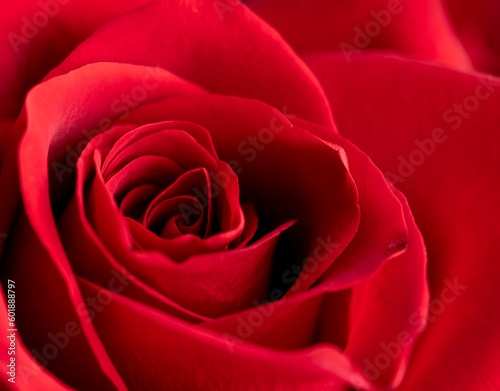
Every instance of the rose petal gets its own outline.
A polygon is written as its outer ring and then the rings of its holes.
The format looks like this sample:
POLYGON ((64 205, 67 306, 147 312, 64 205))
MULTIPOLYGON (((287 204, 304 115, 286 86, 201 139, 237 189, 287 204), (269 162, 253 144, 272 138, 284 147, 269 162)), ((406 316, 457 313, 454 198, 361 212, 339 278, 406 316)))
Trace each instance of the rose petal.
MULTIPOLYGON (((401 382, 411 352, 422 329, 421 314, 427 312, 428 296, 426 277, 426 259, 423 243, 404 198, 397 191, 399 200, 404 204, 410 230, 408 249, 388 262, 371 278, 354 286, 351 300, 349 285, 323 283, 298 296, 286 297, 279 301, 255 303, 256 307, 201 324, 199 326, 220 332, 233 347, 250 342, 269 347, 284 349, 294 349, 307 347, 313 344, 329 342, 345 350, 346 356, 352 359, 363 373, 362 377, 354 375, 350 380, 355 384, 374 383, 378 386, 387 387, 401 382), (386 360, 379 355, 387 355, 384 346, 389 347, 393 355, 386 360)), ((281 296, 280 292, 274 291, 267 297, 273 300, 281 296)))
MULTIPOLYGON (((165 312, 194 323, 202 321, 204 318, 185 309, 168 299, 152 288, 142 282, 114 258, 98 237, 86 219, 83 198, 81 197, 85 176, 78 177, 76 194, 79 195, 72 200, 66 208, 58 223, 59 232, 75 274, 84 278, 90 279, 96 284, 159 309, 165 312)), ((82 171, 90 170, 94 166, 90 165, 82 167, 82 171)), ((80 164, 84 163, 83 159, 80 164)))
MULTIPOLYGON (((121 113, 113 112, 112 108, 88 98, 91 94, 102 88, 99 93, 105 100, 111 103, 116 96, 137 85, 142 85, 148 70, 128 65, 106 64, 97 64, 78 71, 70 75, 52 80, 33 89, 27 99, 27 119, 28 127, 20 147, 19 158, 23 163, 20 167, 21 189, 27 214, 36 236, 40 240, 49 261, 44 268, 62 276, 58 286, 60 296, 69 298, 68 306, 75 309, 83 302, 63 249, 57 233, 49 199, 48 162, 49 146, 53 139, 61 143, 53 142, 51 151, 58 157, 65 156, 64 146, 72 147, 83 136, 75 134, 85 130, 86 126, 97 125, 99 120, 107 116, 113 118, 121 113), (68 98, 72 101, 72 111, 66 110, 68 98), (78 77, 85 73, 85 83, 78 77), (69 129, 69 125, 76 126, 77 131, 69 129), (50 103, 45 99, 48 94, 52 98, 50 103), (89 112, 89 104, 94 106, 89 112), (119 86, 115 84, 119 80, 119 86)), ((90 326, 84 326, 84 315, 77 312, 75 322, 81 322, 88 342, 96 352, 95 358, 117 388, 122 388, 121 380, 107 360, 106 355, 90 326)), ((158 74, 158 91, 150 94, 149 99, 168 93, 177 93, 200 90, 160 70, 158 74)), ((17 198, 16 187, 10 189, 6 204, 17 198)), ((38 281, 46 283, 50 278, 41 277, 40 271, 38 281)), ((16 157, 13 153, 9 158, 8 164, 12 165, 16 157)), ((77 380, 87 382, 92 380, 87 378, 77 380)), ((4 162, 2 169, 9 166, 4 162)), ((6 184, 2 177, 2 187, 6 184)), ((35 313, 35 309, 31 309, 31 315, 35 313)), ((30 308, 27 303, 25 308, 30 308)))
POLYGON ((162 263, 149 263, 144 267, 150 267, 156 272, 153 283, 161 288, 165 295, 186 308, 208 317, 217 317, 249 307, 266 298, 269 291, 269 281, 272 268, 274 251, 282 232, 289 228, 294 223, 290 222, 278 228, 250 246, 215 253, 194 255, 182 264, 162 263))
MULTIPOLYGON (((132 220, 123 218, 118 212, 118 206, 107 189, 101 174, 97 171, 96 176, 89 189, 88 199, 86 203, 87 217, 93 227, 106 245, 115 254, 130 251, 133 237, 144 250, 160 251, 172 260, 181 261, 194 254, 221 250, 229 247, 230 243, 242 234, 244 226, 244 216, 238 201, 238 192, 237 183, 233 177, 231 183, 221 191, 220 199, 226 198, 222 193, 227 193, 228 201, 221 201, 225 204, 224 209, 229 209, 230 223, 229 227, 221 226, 227 229, 205 238, 193 235, 183 235, 176 238, 161 238, 132 220)), ((137 268, 147 275, 156 276, 156 269, 145 270, 145 261, 141 260, 137 265, 130 266, 132 271, 137 268)), ((94 158, 97 166, 101 165, 98 153, 94 158)), ((171 186, 174 186, 181 182, 176 182, 171 186)))
MULTIPOLYGON (((292 119, 293 123, 324 139, 341 146, 346 152, 349 162, 349 171, 353 176, 358 191, 361 216, 360 223, 356 235, 347 247, 321 277, 320 281, 325 283, 342 285, 353 284, 372 275, 387 261, 405 250, 408 236, 403 210, 400 202, 396 197, 380 171, 366 155, 350 142, 338 134, 333 134, 327 129, 304 121, 300 119, 292 119)), ((322 258, 317 254, 316 258, 322 258)))
POLYGON ((138 220, 151 201, 161 192, 162 188, 154 185, 148 184, 144 184, 146 185, 141 185, 130 190, 120 203, 120 210, 123 215, 138 220))
POLYGON ((106 186, 120 204, 124 197, 135 188, 147 184, 152 185, 158 188, 165 188, 184 172, 181 166, 170 158, 152 155, 144 155, 135 159, 126 165, 117 173, 106 180, 106 186))
POLYGON ((500 271, 496 256, 500 239, 496 227, 500 219, 498 206, 499 192, 497 181, 500 165, 498 152, 499 94, 500 80, 483 75, 469 75, 423 64, 389 58, 366 56, 354 61, 348 69, 342 58, 324 58, 310 61, 329 94, 341 133, 353 141, 369 155, 406 195, 417 223, 425 239, 429 257, 429 279, 431 294, 429 325, 421 340, 413 357, 403 390, 490 390, 500 387, 500 378, 496 370, 500 345, 500 312, 491 304, 500 301, 497 289, 500 271))
POLYGON ((128 132, 118 129, 103 136, 105 143, 109 144, 108 137, 114 139, 121 134, 124 134, 114 144, 110 151, 106 153, 102 168, 103 176, 107 180, 115 171, 134 160, 145 155, 162 156, 168 157, 186 169, 201 167, 214 168, 217 157, 208 132, 200 126, 180 121, 165 121, 167 122, 151 123, 128 132))
POLYGON ((500 17, 500 4, 495 0, 447 0, 445 3, 453 25, 475 68, 488 73, 500 74, 500 31, 497 23, 500 17))
MULTIPOLYGON (((227 254, 217 253, 191 257, 182 264, 178 264, 156 252, 162 248, 160 242, 147 251, 132 251, 115 231, 122 224, 110 197, 105 198, 102 184, 95 188, 95 195, 100 202, 91 202, 97 210, 91 211, 87 205, 87 215, 100 237, 110 251, 130 270, 149 285, 185 307, 203 315, 214 316, 223 312, 250 306, 253 301, 262 299, 267 292, 274 250, 279 233, 289 225, 278 229, 268 238, 263 238, 253 246, 239 250, 229 250, 227 254), (205 283, 209 275, 211 284, 205 283), (97 221, 108 224, 99 226, 97 221), (212 273, 217 269, 217 274, 212 273)), ((180 241, 178 246, 186 251, 201 251, 200 244, 193 243, 186 247, 180 241)), ((184 241, 196 238, 185 235, 177 238, 184 241)), ((173 251, 166 248, 166 255, 173 251)), ((132 229, 132 235, 138 234, 132 229)), ((122 233, 126 235, 126 227, 122 233)))
MULTIPOLYGON (((196 198, 196 194, 192 195, 194 189, 210 188, 210 178, 209 174, 205 168, 196 168, 186 172, 179 177, 169 186, 164 189, 160 193, 151 203, 146 210, 142 220, 142 224, 147 227, 153 218, 158 219, 163 213, 158 216, 157 208, 164 202, 177 197, 189 196, 196 201, 193 205, 191 200, 182 200, 186 206, 188 202, 195 208, 197 213, 191 218, 196 219, 196 215, 201 217, 205 214, 212 212, 212 202, 213 198, 209 192, 207 199, 206 211, 204 212, 205 208, 201 205, 201 201, 196 198)), ((178 215, 182 218, 182 211, 177 204, 164 211, 165 213, 170 209, 174 209, 170 215, 178 215)), ((206 220, 210 217, 204 216, 206 220)), ((166 219, 162 220, 165 224, 166 219)))
POLYGON ((71 281, 75 281, 70 265, 66 263, 55 264, 39 241, 24 213, 20 212, 10 233, 12 237, 2 260, 2 278, 8 278, 16 281, 16 326, 24 343, 31 353, 59 379, 77 389, 86 389, 107 388, 124 390, 124 385, 120 376, 116 371, 93 328, 90 317, 85 308, 86 297, 81 295, 80 290, 71 286, 71 281), (75 363, 69 368, 67 362, 75 363), (94 376, 88 376, 89 370, 94 376))
POLYGON ((96 29, 111 18, 149 2, 151 0, 130 0, 118 1, 112 0, 105 3, 96 0, 84 1, 80 0, 28 1, 6 0, 0 12, 0 27, 2 39, 0 43, 0 67, 2 71, 0 75, 0 119, 9 116, 17 116, 24 101, 24 97, 28 90, 40 81, 51 69, 59 64, 78 44, 84 40, 96 29))
POLYGON ((254 237, 257 231, 258 227, 258 216, 255 210, 255 207, 250 203, 243 203, 242 207, 245 218, 245 228, 240 238, 237 238, 233 243, 237 248, 241 248, 247 245, 254 237))
POLYGON ((379 388, 398 388, 406 374, 409 358, 423 329, 420 317, 428 312, 429 295, 427 283, 427 261, 424 243, 404 197, 399 191, 395 190, 397 196, 403 204, 409 232, 408 247, 405 252, 386 263, 381 270, 368 280, 354 286, 350 306, 350 324, 348 341, 345 352, 362 371, 365 377, 379 388))
MULTIPOLYGON (((150 89, 144 102, 162 96, 170 96, 185 93, 203 93, 201 89, 163 70, 146 68, 123 64, 96 64, 77 70, 69 75, 52 80, 33 89, 27 103, 29 109, 27 138, 33 135, 32 143, 27 154, 28 158, 24 159, 22 168, 27 170, 29 181, 34 180, 28 186, 28 194, 46 207, 35 207, 36 213, 43 221, 39 229, 36 224, 34 229, 43 231, 42 236, 51 234, 46 221, 52 220, 50 214, 39 213, 41 209, 49 207, 48 186, 50 180, 52 197, 60 201, 65 190, 70 190, 76 164, 75 160, 89 139, 108 129, 112 119, 119 117, 124 118, 132 107, 120 106, 122 95, 138 87, 142 87, 145 82, 150 89), (36 191, 44 189, 46 194, 43 199, 37 196, 36 191), (47 160, 51 168, 50 173, 45 169, 47 160), (152 78, 158 83, 153 87, 150 83, 152 78), (68 101, 72 102, 71 110, 67 110, 68 101), (44 97, 51 96, 50 104, 44 97), (98 95, 101 100, 93 99, 98 95)), ((0 175, 0 201, 6 210, 0 221, 0 225, 3 231, 7 231, 14 214, 19 198, 17 164, 17 144, 25 129, 26 121, 24 113, 19 120, 11 137, 0 175)))
MULTIPOLYGON (((150 286, 189 309, 204 315, 214 316, 218 314, 250 306, 253 301, 262 299, 267 293, 274 248, 279 235, 288 225, 281 227, 267 237, 249 247, 230 251, 226 253, 201 255, 190 258, 183 264, 177 264, 158 252, 132 250, 127 226, 118 212, 117 206, 111 195, 106 189, 100 173, 95 173, 96 180, 88 196, 84 220, 89 219, 99 237, 99 242, 105 242, 108 250, 131 271, 150 286), (207 275, 211 277, 211 284, 206 284, 207 275), (219 270, 214 276, 213 270, 219 270)), ((86 178, 93 174, 90 170, 92 148, 88 148, 83 153, 78 165, 77 198, 83 206, 84 183, 89 182, 86 178)), ((91 257, 85 245, 78 245, 79 259, 91 257)), ((72 231, 67 222, 64 237, 72 231)), ((230 193, 230 185, 221 190, 230 193)), ((97 160, 95 167, 101 167, 101 163, 97 160)), ((129 221, 130 227, 134 228, 133 221, 129 221)), ((112 137, 116 132, 112 131, 108 134, 112 137)), ((183 239, 190 235, 184 235, 177 239, 183 239)), ((157 245, 152 248, 157 250, 161 247, 157 245)), ((180 247, 192 251, 191 247, 180 247)), ((94 241, 98 237, 94 234, 94 241)))
POLYGON ((138 125, 151 121, 162 121, 172 119, 189 121, 199 124, 209 131, 219 157, 230 165, 237 174, 242 196, 242 202, 249 201, 256 207, 261 229, 266 227, 268 232, 291 218, 299 222, 284 235, 284 245, 279 249, 282 253, 277 254, 273 279, 275 283, 288 290, 296 280, 298 273, 292 273, 283 280, 283 273, 289 270, 293 262, 297 268, 317 247, 316 238, 320 237, 331 245, 328 249, 329 255, 314 272, 302 281, 297 293, 312 285, 346 246, 355 234, 359 216, 356 189, 346 165, 346 157, 342 148, 325 142, 308 132, 290 125, 289 121, 278 111, 262 103, 234 97, 209 96, 205 98, 175 99, 142 106, 129 116, 126 121, 138 125))
MULTIPOLYGON (((208 321, 201 326, 210 330, 214 330, 223 335, 230 345, 241 345, 247 343, 278 349, 291 350, 309 347, 316 342, 316 333, 323 306, 323 292, 318 290, 302 297, 297 295, 275 301, 283 296, 283 292, 275 289, 258 299, 253 301, 253 306, 242 311, 229 313, 222 317, 208 321)), ((346 313, 331 308, 329 310, 335 312, 338 324, 346 313)))
POLYGON ((409 0, 370 0, 361 2, 351 1, 339 1, 315 0, 304 2, 300 0, 251 0, 246 1, 252 9, 279 31, 295 50, 302 54, 316 52, 338 51, 344 54, 346 62, 350 62, 354 55, 361 53, 365 50, 387 50, 420 59, 435 61, 441 64, 460 69, 471 70, 472 66, 465 50, 457 38, 441 3, 430 0, 423 0, 416 2, 409 0))
POLYGON ((160 237, 165 238, 175 238, 187 234, 192 234, 200 237, 204 237, 202 226, 204 220, 208 218, 203 211, 203 207, 197 198, 193 196, 179 196, 161 201, 157 204, 151 212, 146 218, 146 228, 153 232, 158 232, 160 237), (192 217, 186 222, 185 217, 179 210, 179 205, 187 204, 194 205, 194 209, 198 210, 199 214, 198 218, 192 217))
POLYGON ((235 2, 232 12, 221 15, 215 2, 203 0, 195 0, 187 2, 158 1, 117 18, 107 24, 81 45, 57 68, 51 73, 50 78, 93 62, 108 61, 159 66, 196 83, 214 93, 239 96, 258 99, 279 108, 286 108, 291 113, 334 129, 330 112, 321 88, 309 70, 274 30, 242 5, 235 2), (141 33, 129 40, 131 24, 141 33), (127 45, 116 45, 121 41, 127 45))
MULTIPOLYGON (((117 368, 126 375, 127 385, 130 389, 143 388, 194 389, 217 390, 225 389, 238 390, 248 389, 249 385, 259 385, 260 390, 273 390, 281 388, 298 389, 302 388, 315 389, 327 388, 340 391, 353 375, 359 375, 345 356, 335 347, 327 345, 319 345, 315 348, 286 353, 274 350, 254 347, 250 344, 236 345, 221 336, 208 331, 194 328, 183 322, 109 291, 112 298, 105 311, 100 312, 95 320, 95 325, 112 356, 117 368), (123 326, 119 328, 112 326, 117 323, 123 326), (126 346, 122 343, 125 337, 128 342, 126 346), (139 353, 143 360, 136 359, 139 353)), ((80 280, 81 288, 86 295, 94 298, 98 291, 95 286, 88 281, 80 280)), ((366 382, 361 386, 368 386, 366 382)))

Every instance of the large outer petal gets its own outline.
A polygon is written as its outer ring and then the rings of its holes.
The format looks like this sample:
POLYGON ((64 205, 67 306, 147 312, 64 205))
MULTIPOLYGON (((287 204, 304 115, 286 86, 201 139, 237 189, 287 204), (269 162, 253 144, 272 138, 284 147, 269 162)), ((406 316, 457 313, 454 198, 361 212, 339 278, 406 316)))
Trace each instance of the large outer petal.
MULTIPOLYGON (((100 312, 95 319, 95 324, 98 331, 119 371, 126 377, 127 386, 131 389, 168 389, 213 391, 218 390, 300 390, 307 389, 313 391, 328 390, 345 391, 344 382, 361 375, 352 366, 349 360, 338 348, 325 344, 293 352, 285 352, 259 347, 249 344, 234 345, 223 336, 190 325, 112 292, 108 292, 112 298, 105 311, 100 312), (116 322, 123 326, 116 329, 116 322)), ((96 296, 99 291, 91 282, 80 279, 80 286, 84 294, 90 297, 96 296)))
POLYGON ((301 54, 328 51, 342 51, 346 53, 346 60, 350 62, 352 54, 360 53, 366 50, 389 50, 415 58, 432 61, 460 69, 471 69, 470 61, 467 54, 456 35, 448 19, 447 14, 440 1, 428 0, 415 1, 411 0, 312 0, 308 1, 296 0, 251 0, 246 1, 252 9, 277 29, 292 46, 301 54))
POLYGON ((498 287, 500 271, 497 254, 500 237, 498 228, 500 189, 498 184, 500 157, 498 153, 500 114, 500 79, 464 74, 424 64, 373 56, 361 57, 348 66, 340 56, 326 56, 308 61, 325 87, 337 119, 340 132, 365 150, 386 174, 392 177, 406 195, 428 248, 431 297, 429 325, 410 364, 410 371, 403 390, 491 390, 500 388, 500 377, 498 373, 500 344, 500 310, 496 304, 500 299, 498 287), (473 108, 474 96, 479 101, 476 110, 464 111, 465 119, 453 112, 455 104, 473 108), (435 136, 434 148, 427 142, 428 155, 417 153, 423 141, 432 137, 433 131, 435 136), (404 168, 402 161, 411 157, 417 164, 404 168))
POLYGON ((43 78, 51 69, 57 65, 80 43, 101 25, 110 19, 120 14, 149 2, 151 0, 109 0, 105 2, 97 0, 4 0, 0 12, 0 70, 0 119, 4 117, 16 117, 22 105, 26 92, 43 78))
MULTIPOLYGON (((114 368, 98 337, 86 312, 84 298, 78 290, 68 286, 67 281, 72 279, 72 269, 68 263, 60 262, 57 266, 38 239, 24 213, 19 210, 2 262, 2 286, 6 285, 8 279, 16 280, 16 321, 18 341, 23 343, 31 355, 59 379, 77 389, 90 390, 101 388, 113 390, 124 390, 124 384, 114 368), (87 376, 90 371, 94 376, 87 376), (73 364, 68 367, 68 362, 73 364)), ((29 381, 31 372, 19 373, 19 384, 29 381)), ((37 376, 32 381, 38 383, 37 376)))
MULTIPOLYGON (((21 146, 21 158, 23 162, 21 180, 26 207, 30 209, 29 217, 39 237, 50 254, 55 266, 63 278, 64 285, 59 287, 69 290, 71 299, 76 307, 81 304, 74 278, 62 251, 60 243, 57 239, 55 229, 50 222, 51 216, 48 199, 48 175, 46 165, 47 160, 64 157, 62 145, 67 141, 76 143, 78 133, 65 127, 68 112, 58 113, 59 108, 63 107, 74 84, 79 82, 78 75, 86 74, 89 69, 94 70, 94 75, 97 79, 99 71, 113 65, 107 64, 96 64, 50 81, 33 90, 29 95, 27 111, 29 128, 21 146), (52 105, 44 105, 42 98, 46 89, 53 93, 52 105), (49 122, 60 126, 58 127, 46 126, 44 121, 53 116, 58 120, 49 122), (51 141, 53 146, 49 155, 48 146, 51 141), (45 216, 46 221, 40 220, 45 216)), ((242 130, 242 125, 249 126, 253 121, 254 131, 257 135, 262 126, 276 125, 276 119, 282 124, 287 124, 286 119, 275 110, 258 102, 227 97, 212 97, 203 103, 218 103, 213 106, 208 105, 203 111, 194 111, 184 105, 170 105, 171 114, 177 116, 184 112, 184 116, 192 116, 195 121, 198 116, 208 123, 217 123, 217 118, 223 118, 227 121, 233 120, 232 128, 242 130), (255 114, 247 121, 241 121, 248 116, 249 106, 255 114), (227 117, 217 115, 216 108, 227 114, 227 117)), ((74 96, 71 114, 73 122, 85 127, 98 119, 100 115, 108 115, 107 108, 94 101, 85 99, 88 95, 92 96, 96 90, 101 94, 109 94, 108 99, 112 99, 114 93, 119 92, 123 85, 119 89, 108 77, 103 84, 96 83, 80 89, 81 95, 74 96), (95 105, 93 113, 95 117, 88 117, 88 105, 95 105)), ((338 383, 335 378, 339 377, 349 381, 353 373, 350 362, 333 347, 325 349, 318 347, 316 352, 326 353, 328 358, 315 359, 310 374, 320 372, 324 385, 338 383), (338 362, 338 367, 334 366, 331 362, 338 362)), ((228 158, 238 158, 238 147, 243 139, 245 142, 245 134, 232 133, 233 140, 220 133, 214 139, 214 144, 227 154, 228 158)), ((335 156, 341 150, 333 150, 331 145, 326 144, 309 134, 308 142, 326 156, 332 155, 332 165, 335 156)), ((246 165, 243 172, 249 175, 261 165, 265 167, 270 165, 256 159, 255 163, 246 165)), ((269 153, 278 147, 284 136, 280 135, 280 140, 269 146, 267 153, 261 152, 259 159, 269 158, 269 153)), ((131 114, 128 120, 132 121, 146 114, 152 114, 150 105, 143 110, 137 110, 136 115, 131 114)), ((142 304, 124 298, 127 308, 148 308, 142 304)), ((170 315, 163 315, 167 322, 161 322, 160 329, 174 327, 170 315)), ((123 79, 134 85, 140 75, 133 72, 123 79)), ((289 133, 296 137, 304 131, 292 128, 289 133)), ((364 159, 354 159, 352 164, 368 164, 364 159)), ((168 101, 161 101, 151 106, 155 108, 161 107, 168 101)), ((164 93, 177 84, 166 83, 164 93)), ((121 372, 128 363, 121 361, 118 365, 121 372)), ((203 102, 201 97, 197 99, 192 98, 184 102, 203 102)), ((127 71, 139 71, 138 67, 126 67, 127 71)), ((219 339, 219 343, 226 349, 226 341, 219 339)), ((157 313, 156 309, 146 309, 149 314, 157 313)), ((236 349, 248 352, 246 347, 232 347, 236 349)), ((310 154, 307 162, 314 162, 314 156, 310 154)), ((222 377, 212 379, 216 382, 226 380, 222 377)), ((157 115, 169 115, 163 109, 157 115)), ((113 362, 124 359, 124 357, 114 357, 113 362)), ((265 383, 272 383, 274 374, 265 383)), ((102 331, 109 343, 107 331, 102 331)), ((226 362, 235 361, 225 357, 226 362)), ((182 99, 176 99, 175 103, 182 102, 182 99)), ((80 279, 80 289, 84 282, 80 279)), ((297 363, 304 363, 301 358, 297 363)), ((318 389, 321 384, 318 378, 318 389)), ((260 364, 253 369, 258 370, 260 364)), ((108 314, 108 310, 101 313, 108 314)), ((280 354, 278 358, 285 357, 280 354)), ((268 353, 262 353, 265 357, 268 353)), ((305 381, 305 377, 299 381, 305 381)), ((183 329, 185 324, 181 323, 183 329)))
POLYGON ((93 62, 109 61, 162 67, 215 93, 258 99, 281 110, 285 107, 288 112, 333 128, 331 116, 325 96, 315 77, 280 36, 277 32, 241 4, 237 3, 231 13, 221 17, 213 1, 207 0, 177 1, 160 0, 123 15, 108 23, 76 49, 50 76, 59 75, 93 62), (131 40, 131 25, 138 31, 131 40))
POLYGON ((500 30, 498 22, 500 18, 500 3, 495 0, 446 0, 445 2, 453 24, 462 43, 470 57, 472 62, 476 68, 484 72, 500 74, 500 30))

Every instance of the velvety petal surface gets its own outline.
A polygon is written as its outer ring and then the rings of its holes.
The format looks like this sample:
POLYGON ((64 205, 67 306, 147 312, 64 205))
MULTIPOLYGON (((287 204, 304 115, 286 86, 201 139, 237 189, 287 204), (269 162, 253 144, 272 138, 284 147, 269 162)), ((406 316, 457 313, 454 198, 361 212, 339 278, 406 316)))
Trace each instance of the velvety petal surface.
POLYGON ((323 139, 340 146, 345 150, 349 161, 349 170, 355 182, 359 197, 360 215, 360 223, 355 236, 348 246, 320 278, 320 282, 332 285, 343 286, 356 283, 374 274, 385 262, 404 251, 408 243, 408 235, 403 208, 400 201, 394 194, 381 172, 364 152, 360 150, 348 140, 337 134, 333 134, 325 128, 297 119, 292 119, 293 123, 305 129, 323 139))
POLYGON ((496 253, 499 240, 498 222, 499 178, 498 129, 500 118, 498 109, 500 80, 486 75, 470 75, 418 63, 388 58, 369 56, 361 57, 348 66, 340 56, 326 56, 310 59, 309 63, 324 85, 336 116, 340 132, 363 149, 407 197, 427 247, 429 258, 429 279, 431 298, 427 328, 410 363, 408 376, 403 385, 403 390, 491 390, 500 386, 498 353, 500 346, 498 298, 499 271, 496 253))
POLYGON ((48 0, 44 1, 28 0, 5 0, 0 11, 0 28, 1 32, 0 49, 0 66, 2 70, 0 77, 0 118, 14 117, 18 115, 23 103, 25 95, 30 88, 43 79, 45 75, 61 62, 74 48, 88 37, 102 24, 114 17, 149 2, 151 0, 132 0, 118 1, 112 0, 104 2, 92 0, 48 0))
POLYGON ((280 36, 277 32, 237 1, 230 13, 221 16, 214 1, 208 0, 178 1, 160 0, 115 19, 98 31, 75 50, 50 76, 57 75, 93 62, 109 61, 162 67, 215 93, 258 99, 280 109, 286 108, 289 112, 314 122, 320 123, 333 129, 332 119, 324 94, 315 77, 280 36), (141 32, 130 39, 130 26, 141 32))
MULTIPOLYGON (((106 341, 107 349, 112 353, 115 364, 121 373, 126 373, 127 386, 132 389, 139 387, 157 388, 218 390, 223 389, 245 390, 250 385, 258 384, 261 390, 289 389, 298 390, 305 388, 312 390, 343 390, 350 377, 359 373, 352 366, 349 360, 336 348, 325 344, 294 352, 285 353, 248 344, 231 346, 221 335, 202 329, 197 329, 169 316, 110 292, 112 299, 105 310, 94 320, 102 340, 106 341), (117 322, 124 326, 117 329, 112 325, 117 322), (126 346, 122 343, 125 337, 128 342, 126 346), (138 361, 136 357, 140 354, 143 359, 138 361), (165 368, 169 369, 166 377, 165 368)), ((94 296, 99 292, 89 281, 79 279, 83 294, 94 296)))
POLYGON ((306 1, 296 0, 248 0, 247 4, 281 33, 288 42, 302 55, 307 53, 332 51, 344 53, 344 61, 350 62, 354 56, 368 50, 390 51, 418 59, 432 61, 459 69, 472 69, 468 54, 457 37, 444 8, 440 1, 426 0, 415 1, 409 0, 373 0, 359 1, 341 0, 337 1, 319 0, 306 1))
POLYGON ((453 25, 475 68, 483 72, 500 74, 500 29, 498 23, 500 16, 500 3, 494 0, 447 0, 445 3, 453 25))
POLYGON ((68 282, 75 278, 70 265, 64 261, 56 265, 38 239, 22 210, 18 215, 11 233, 11 238, 2 259, 2 286, 7 278, 16 281, 16 324, 18 331, 18 337, 36 359, 59 379, 76 389, 89 390, 99 388, 123 390, 124 384, 120 376, 116 371, 93 328, 92 319, 95 315, 86 310, 87 297, 82 296, 79 290, 68 288, 68 282), (68 368, 68 362, 75 363, 68 368), (88 376, 89 370, 94 376, 88 376))
POLYGON ((423 240, 404 197, 399 191, 394 190, 403 205, 408 226, 408 246, 405 252, 386 263, 379 272, 369 279, 353 287, 350 305, 350 325, 345 352, 362 369, 365 378, 381 389, 399 387, 407 374, 410 357, 421 334, 425 328, 425 316, 429 307, 429 294, 427 280, 427 259, 423 240))

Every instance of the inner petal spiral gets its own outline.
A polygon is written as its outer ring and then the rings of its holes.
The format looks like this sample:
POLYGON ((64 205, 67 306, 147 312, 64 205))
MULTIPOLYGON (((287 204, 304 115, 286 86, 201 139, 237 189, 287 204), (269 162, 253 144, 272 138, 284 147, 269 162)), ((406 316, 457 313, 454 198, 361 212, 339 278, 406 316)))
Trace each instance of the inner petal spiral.
POLYGON ((102 162, 96 169, 101 173, 104 186, 114 199, 131 234, 135 247, 145 250, 160 250, 176 261, 182 261, 192 255, 235 248, 249 241, 255 232, 256 217, 254 209, 240 204, 238 179, 228 164, 219 160, 207 131, 201 127, 187 122, 170 121, 143 126, 132 130, 118 129, 106 136, 114 139, 108 148, 98 148, 103 157, 102 162), (245 228, 246 216, 254 227, 250 230, 245 228))

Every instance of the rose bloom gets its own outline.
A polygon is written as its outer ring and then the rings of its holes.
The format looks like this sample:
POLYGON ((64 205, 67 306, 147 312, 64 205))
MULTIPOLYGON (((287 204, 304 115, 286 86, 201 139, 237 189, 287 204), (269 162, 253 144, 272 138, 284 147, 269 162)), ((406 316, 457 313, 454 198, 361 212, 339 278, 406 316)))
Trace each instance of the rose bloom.
POLYGON ((24 390, 470 390, 500 390, 499 229, 499 175, 500 73, 500 4, 494 0, 338 0, 334 1, 252 0, 244 5, 235 0, 86 0, 4 0, 0 13, 2 36, 0 43, 0 235, 2 300, 1 389, 24 390))

